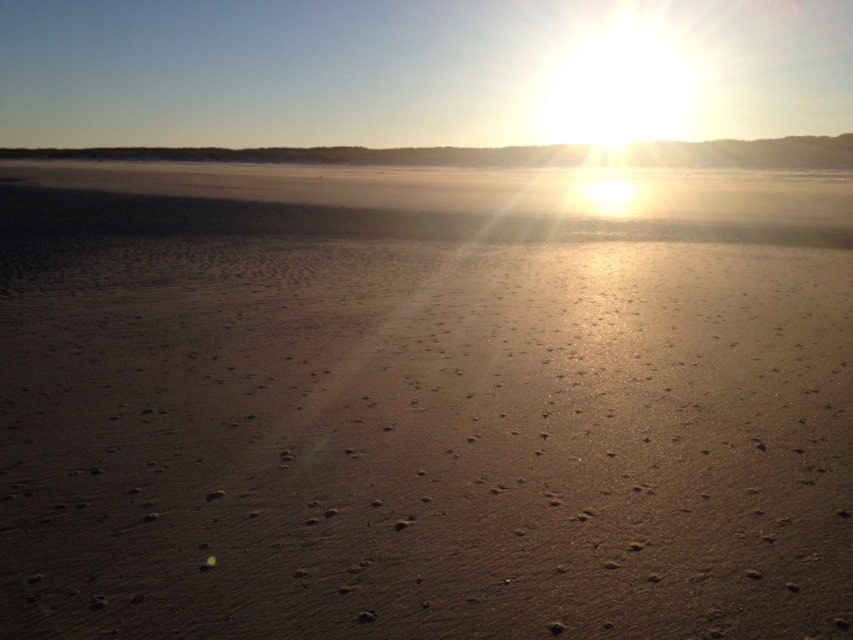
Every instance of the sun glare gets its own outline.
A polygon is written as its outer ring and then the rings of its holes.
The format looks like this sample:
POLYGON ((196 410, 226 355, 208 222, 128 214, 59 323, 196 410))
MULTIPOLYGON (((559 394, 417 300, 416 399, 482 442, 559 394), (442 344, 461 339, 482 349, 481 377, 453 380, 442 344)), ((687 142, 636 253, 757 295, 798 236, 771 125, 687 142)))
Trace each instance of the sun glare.
POLYGON ((541 113, 540 124, 542 136, 550 143, 580 142, 619 148, 634 140, 656 140, 684 138, 688 133, 695 85, 694 73, 686 57, 657 30, 626 21, 590 40, 583 46, 575 50, 555 73, 541 113))
POLYGON ((585 190, 587 199, 591 202, 595 211, 600 214, 612 216, 626 214, 635 196, 636 190, 632 184, 619 180, 602 180, 588 183, 585 190))

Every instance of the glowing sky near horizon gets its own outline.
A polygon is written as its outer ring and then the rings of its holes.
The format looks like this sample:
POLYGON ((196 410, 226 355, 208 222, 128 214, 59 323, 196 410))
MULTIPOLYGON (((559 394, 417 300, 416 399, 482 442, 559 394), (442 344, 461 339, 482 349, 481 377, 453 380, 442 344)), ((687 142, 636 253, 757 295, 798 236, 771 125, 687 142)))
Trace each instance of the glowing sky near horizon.
POLYGON ((853 130, 853 7, 851 0, 688 0, 674 1, 536 0, 395 0, 179 2, 0 0, 0 147, 185 146, 261 147, 357 145, 378 148, 413 146, 495 146, 620 141, 631 137, 700 140, 724 138, 754 139, 790 135, 835 135, 853 130))

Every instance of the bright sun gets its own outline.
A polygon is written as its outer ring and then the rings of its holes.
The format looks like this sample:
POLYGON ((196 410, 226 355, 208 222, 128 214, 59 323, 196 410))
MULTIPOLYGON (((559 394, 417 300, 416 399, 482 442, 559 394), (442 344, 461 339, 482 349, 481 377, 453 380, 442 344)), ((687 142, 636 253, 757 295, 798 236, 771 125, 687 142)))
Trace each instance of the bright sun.
POLYGON ((589 41, 573 53, 563 67, 558 70, 546 97, 540 123, 543 137, 550 143, 579 142, 619 147, 633 140, 659 140, 684 138, 688 133, 694 98, 694 73, 687 59, 656 30, 632 23, 623 23, 589 41))

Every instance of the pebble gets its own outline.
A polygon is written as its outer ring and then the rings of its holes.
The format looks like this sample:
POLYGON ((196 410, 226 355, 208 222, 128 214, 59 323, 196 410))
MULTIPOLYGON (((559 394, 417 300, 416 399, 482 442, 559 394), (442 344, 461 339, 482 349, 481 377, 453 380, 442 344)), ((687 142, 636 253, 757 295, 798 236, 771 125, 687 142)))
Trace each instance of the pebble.
POLYGON ((394 525, 394 529, 397 531, 402 531, 407 528, 412 523, 408 520, 403 520, 398 520, 394 525))
POLYGON ((375 611, 370 610, 360 611, 357 618, 358 622, 363 624, 368 623, 372 623, 376 621, 378 617, 375 611))
POLYGON ((548 625, 548 629, 553 636, 558 636, 564 633, 566 628, 562 622, 553 622, 548 625))

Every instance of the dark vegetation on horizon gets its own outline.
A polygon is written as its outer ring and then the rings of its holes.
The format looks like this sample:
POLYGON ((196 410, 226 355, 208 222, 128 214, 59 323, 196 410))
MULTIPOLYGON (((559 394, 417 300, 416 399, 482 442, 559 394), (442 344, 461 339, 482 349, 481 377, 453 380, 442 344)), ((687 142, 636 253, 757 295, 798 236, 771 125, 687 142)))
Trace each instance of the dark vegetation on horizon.
POLYGON ((620 156, 599 152, 591 145, 522 146, 499 148, 465 148, 451 147, 372 149, 363 147, 261 148, 254 149, 138 147, 132 148, 44 149, 0 149, 0 159, 34 159, 229 162, 317 164, 424 166, 509 167, 575 166, 585 164, 621 164, 633 166, 795 169, 853 169, 853 132, 835 137, 821 136, 798 136, 754 141, 722 140, 703 142, 642 142, 633 144, 620 156))

